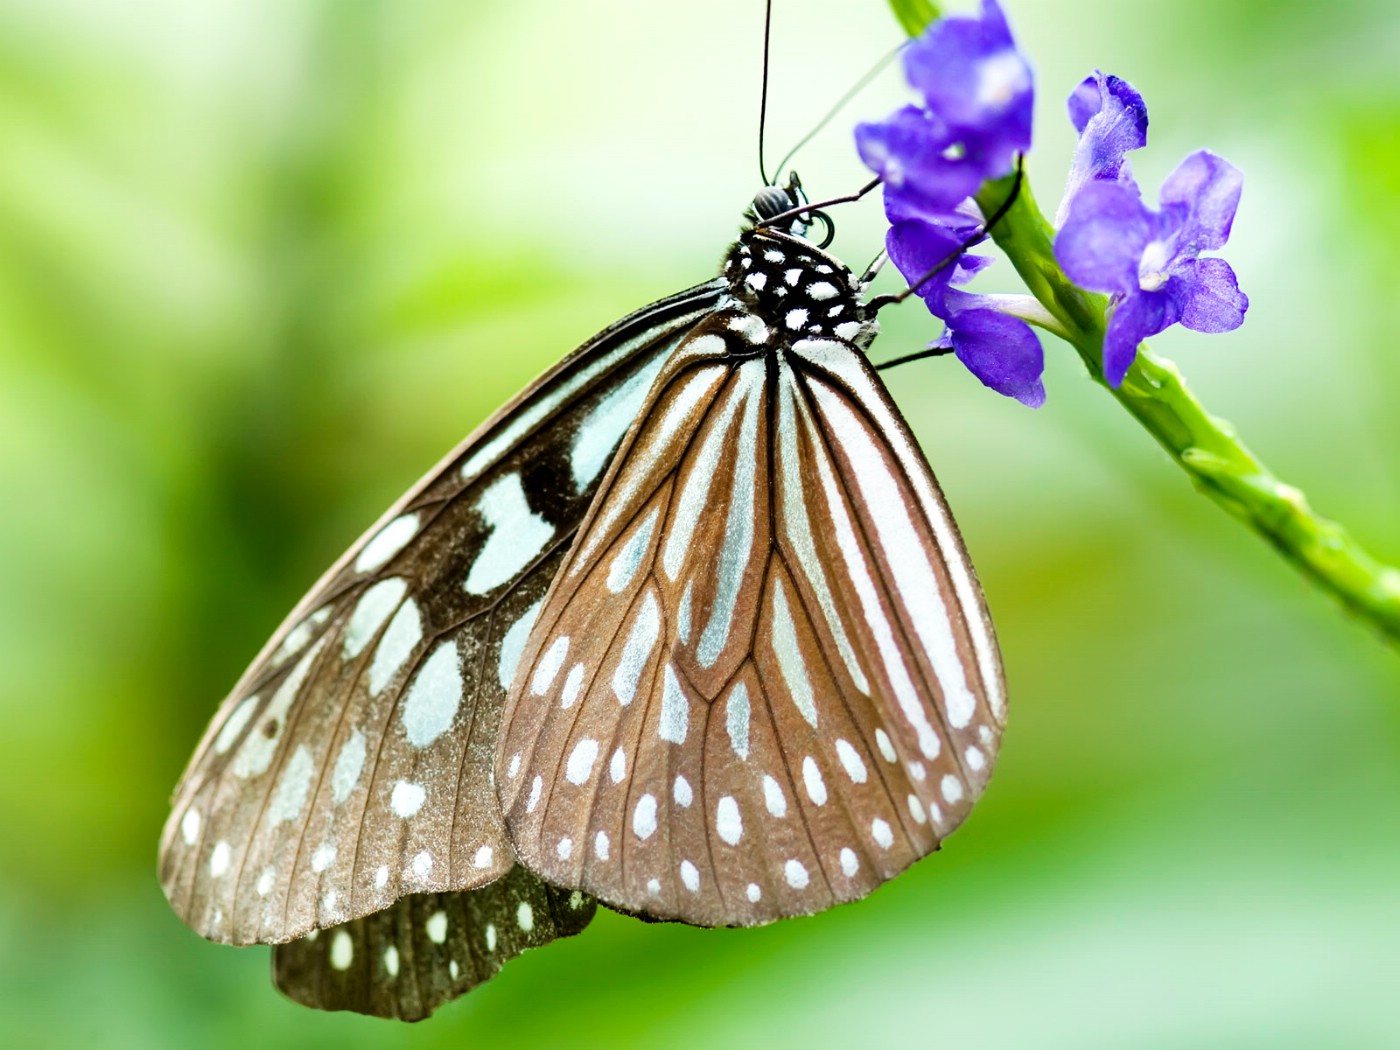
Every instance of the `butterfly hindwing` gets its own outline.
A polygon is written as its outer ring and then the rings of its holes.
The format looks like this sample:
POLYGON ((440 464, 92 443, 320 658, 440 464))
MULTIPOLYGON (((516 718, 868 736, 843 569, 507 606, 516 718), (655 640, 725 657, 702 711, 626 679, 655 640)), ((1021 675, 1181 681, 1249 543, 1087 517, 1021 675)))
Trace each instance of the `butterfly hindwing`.
POLYGON ((461 995, 494 976, 505 963, 525 950, 583 931, 597 909, 594 901, 580 892, 556 889, 517 867, 483 889, 456 893, 407 895, 383 911, 276 946, 273 951, 273 978, 278 988, 295 1001, 323 1010, 345 1010, 408 1021, 423 1020, 443 1003, 461 995))
MULTIPOLYGON (((709 925, 747 925, 814 911, 863 895, 935 848, 963 819, 991 773, 1005 715, 1000 664, 981 593, 928 466, 859 346, 826 333, 780 337, 783 317, 731 305, 692 333, 662 371, 544 603, 507 704, 496 778, 512 839, 523 862, 552 882, 583 888, 613 906, 646 916, 709 925)), ((776 259, 795 297, 807 282, 833 285, 776 259)))
POLYGON ((613 453, 656 373, 682 335, 713 308, 722 287, 711 281, 640 311, 600 334, 531 386, 429 474, 327 573, 277 632, 220 708, 178 788, 161 847, 161 882, 175 910, 203 936, 232 943, 278 943, 383 910, 403 895, 471 889, 491 884, 515 864, 490 781, 499 713, 534 614, 613 453))

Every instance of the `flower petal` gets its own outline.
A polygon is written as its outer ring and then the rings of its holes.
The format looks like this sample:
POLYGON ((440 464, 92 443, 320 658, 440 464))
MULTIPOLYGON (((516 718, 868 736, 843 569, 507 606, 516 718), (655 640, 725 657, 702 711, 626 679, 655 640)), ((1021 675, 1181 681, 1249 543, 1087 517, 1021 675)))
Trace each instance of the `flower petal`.
POLYGON ((882 121, 859 124, 855 131, 857 148, 863 162, 884 180, 886 196, 907 197, 910 209, 936 213, 950 211, 977 190, 983 180, 982 170, 962 153, 953 150, 954 138, 949 128, 934 116, 914 106, 906 106, 882 121))
POLYGON ((983 384, 1030 407, 1039 407, 1046 401, 1042 379, 1044 360, 1041 344, 1031 328, 1023 322, 990 309, 979 308, 958 312, 949 323, 949 333, 956 356, 983 384))
POLYGON ((1150 216, 1133 190, 1116 183, 1091 181, 1072 199, 1067 219, 1055 239, 1054 248, 1056 258, 1070 279, 1083 288, 1103 292, 1131 292, 1137 288, 1139 261, 1152 233, 1150 216))
POLYGON ((948 265, 921 285, 915 294, 922 298, 935 315, 946 318, 946 312, 942 305, 942 294, 955 273, 955 263, 951 261, 960 250, 963 242, 952 230, 944 226, 916 220, 903 220, 893 224, 886 236, 886 248, 891 261, 911 285, 941 263, 949 261, 948 265))
POLYGON ((1181 284, 1178 299, 1181 314, 1180 323, 1186 328, 1205 333, 1217 333, 1233 330, 1242 324, 1248 305, 1248 297, 1239 290, 1236 277, 1231 267, 1225 260, 1213 257, 1196 260, 1173 273, 1173 283, 1179 280, 1181 284))
POLYGON ((1181 216, 1179 238, 1182 257, 1193 257, 1196 253, 1219 248, 1227 242, 1241 194, 1243 177, 1241 171, 1224 159, 1204 149, 1188 156, 1165 180, 1159 197, 1164 213, 1175 212, 1181 216))
POLYGON ((1105 379, 1115 388, 1121 384, 1136 355, 1138 346, 1141 341, 1160 332, 1179 320, 1179 310, 1172 296, 1164 291, 1140 292, 1126 296, 1117 304, 1108 323, 1103 350, 1103 367, 1105 379))
POLYGON ((982 0, 980 17, 952 17, 939 20, 905 50, 904 63, 907 80, 922 93, 929 109, 948 124, 960 142, 985 165, 984 178, 997 178, 1009 171, 1015 153, 1030 148, 1033 99, 1033 76, 1026 59, 1017 51, 1006 20, 995 0, 982 0))
POLYGON ((1099 180, 1117 181, 1136 189, 1126 157, 1127 152, 1140 148, 1146 144, 1148 120, 1145 104, 1140 95, 1127 81, 1097 71, 1083 82, 1068 99, 1069 117, 1081 134, 1056 219, 1057 226, 1063 223, 1071 200, 1087 182, 1099 180))

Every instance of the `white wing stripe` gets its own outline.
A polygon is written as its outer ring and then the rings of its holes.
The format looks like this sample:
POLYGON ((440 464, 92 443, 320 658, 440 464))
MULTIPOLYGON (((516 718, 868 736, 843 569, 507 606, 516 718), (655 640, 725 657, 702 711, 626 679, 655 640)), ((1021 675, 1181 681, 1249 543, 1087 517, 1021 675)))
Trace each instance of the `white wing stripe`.
POLYGON ((834 374, 847 384, 873 419, 903 467, 934 533, 948 570, 960 605, 969 614, 966 619, 976 655, 982 683, 989 705, 999 721, 1005 721, 1005 699, 997 647, 982 616, 975 614, 983 608, 979 589, 973 580, 969 564, 961 553, 963 546, 944 504, 930 486, 922 458, 910 442, 906 425, 891 410, 885 399, 873 386, 869 377, 842 344, 816 340, 804 340, 794 344, 793 349, 808 360, 834 374))
POLYGON ((667 542, 662 554, 662 566, 669 580, 674 581, 679 575, 700 517, 707 507, 710 487, 726 444, 727 437, 742 396, 741 390, 732 387, 714 418, 710 431, 693 461, 667 530, 667 542))
POLYGON ((888 570, 942 688, 949 723, 956 728, 966 728, 974 714, 976 702, 968 683, 936 576, 898 486, 864 424, 858 420, 840 396, 822 384, 812 384, 815 396, 830 425, 830 431, 851 459, 853 475, 867 506, 888 570))
POLYGON ((858 661, 835 604, 822 563, 817 554, 806 506, 806 493, 802 478, 796 419, 799 404, 795 378, 791 369, 780 356, 780 403, 777 441, 779 453, 783 511, 783 538, 789 542, 817 599, 825 621, 836 642, 838 651, 857 689, 864 695, 870 695, 869 683, 858 661))
POLYGON ((758 453, 757 444, 758 415, 765 372, 764 361, 756 359, 741 365, 736 377, 736 385, 744 398, 744 412, 737 435, 729 446, 737 456, 724 540, 717 569, 716 591, 710 618, 697 643, 696 658, 703 668, 713 667, 727 644, 745 570, 751 558, 754 544, 755 486, 758 453))

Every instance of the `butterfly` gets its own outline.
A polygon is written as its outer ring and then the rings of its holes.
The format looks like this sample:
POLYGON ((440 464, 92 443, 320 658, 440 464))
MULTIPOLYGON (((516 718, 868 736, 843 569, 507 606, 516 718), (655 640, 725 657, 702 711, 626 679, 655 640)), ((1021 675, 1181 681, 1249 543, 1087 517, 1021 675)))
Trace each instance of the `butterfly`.
POLYGON ((159 878, 174 911, 203 937, 229 944, 274 944, 274 982, 305 1005, 415 1020, 493 975, 513 955, 585 929, 599 902, 639 917, 712 926, 752 926, 858 899, 940 845, 982 793, 995 762, 1006 714, 1002 664, 979 584, 931 470, 866 354, 879 328, 862 278, 806 236, 812 214, 796 180, 760 192, 717 277, 647 306, 604 330, 548 370, 427 474, 323 576, 277 631, 217 711, 179 784, 161 841, 159 878))

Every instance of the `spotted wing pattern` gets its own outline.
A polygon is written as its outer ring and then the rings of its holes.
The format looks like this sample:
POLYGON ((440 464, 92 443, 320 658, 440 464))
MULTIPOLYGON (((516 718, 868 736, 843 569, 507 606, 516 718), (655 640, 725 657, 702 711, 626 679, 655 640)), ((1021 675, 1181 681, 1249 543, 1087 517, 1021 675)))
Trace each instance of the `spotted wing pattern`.
POLYGON ((517 866, 486 888, 468 892, 407 895, 383 911, 273 947, 273 977, 278 988, 295 1001, 322 1010, 345 1010, 408 1021, 423 1020, 441 1005, 489 979, 508 961, 525 950, 583 931, 595 912, 595 901, 578 891, 559 890, 544 883, 517 866))
MULTIPOLYGON (((582 888, 612 906, 644 916, 707 925, 755 925, 860 897, 933 849, 960 824, 987 782, 1006 715, 1000 661, 979 587, 933 476, 901 417, 857 345, 834 334, 810 335, 782 338, 783 311, 736 306, 697 329, 662 371, 546 598, 507 702, 495 774, 507 823, 521 861, 555 884, 582 888)), ((791 259, 770 248, 760 288, 792 272, 791 259)), ((804 270, 787 280, 797 290, 822 276, 804 270)))
MULTIPOLYGON (((500 708, 543 594, 651 381, 680 338, 715 306, 724 286, 714 281, 650 306, 604 331, 542 377, 434 469, 336 564, 292 613, 221 706, 178 787, 161 843, 161 883, 175 911, 205 937, 229 943, 279 943, 382 911, 406 894, 444 893, 490 886, 515 865, 490 780, 500 708)), ((532 900, 546 891, 519 872, 532 900)), ((506 908, 517 892, 513 886, 494 903, 506 908)))

